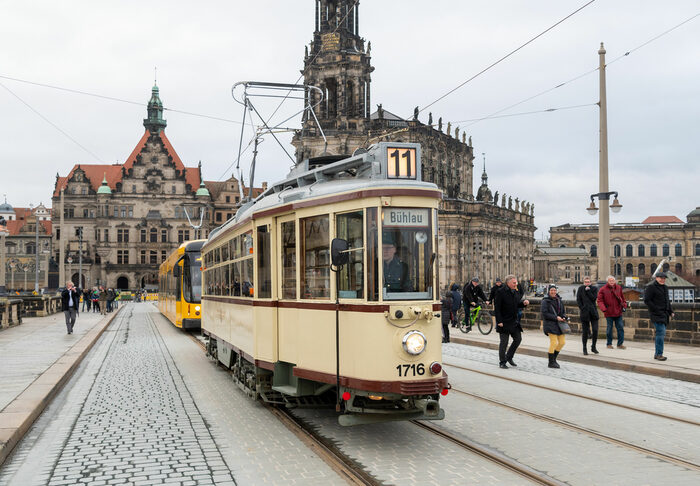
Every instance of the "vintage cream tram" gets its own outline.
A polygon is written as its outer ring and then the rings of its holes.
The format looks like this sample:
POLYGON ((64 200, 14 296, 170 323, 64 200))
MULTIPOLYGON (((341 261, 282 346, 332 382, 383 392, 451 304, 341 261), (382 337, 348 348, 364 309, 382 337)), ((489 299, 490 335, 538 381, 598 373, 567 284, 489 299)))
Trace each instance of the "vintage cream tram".
POLYGON ((437 209, 443 193, 434 184, 421 181, 420 145, 400 143, 378 143, 364 153, 340 160, 308 160, 296 165, 287 178, 241 208, 234 218, 212 232, 202 249, 203 268, 202 331, 209 338, 208 353, 233 372, 234 380, 253 397, 288 406, 335 405, 342 425, 406 419, 443 419, 438 397, 447 393, 447 377, 442 368, 436 253, 437 245, 437 209))

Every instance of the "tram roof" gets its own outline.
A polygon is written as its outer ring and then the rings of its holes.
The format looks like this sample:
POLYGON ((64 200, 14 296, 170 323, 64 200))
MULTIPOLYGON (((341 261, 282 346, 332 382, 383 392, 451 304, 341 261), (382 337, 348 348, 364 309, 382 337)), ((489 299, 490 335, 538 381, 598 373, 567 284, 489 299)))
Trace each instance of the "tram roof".
POLYGON ((254 200, 243 205, 233 218, 210 233, 209 241, 216 239, 217 235, 260 212, 294 202, 353 192, 360 190, 385 189, 408 189, 429 190, 441 192, 436 184, 420 180, 420 144, 382 142, 371 146, 367 152, 359 154, 323 166, 313 166, 313 162, 305 160, 293 169, 286 178, 272 185, 254 200), (386 154, 389 147, 411 148, 416 149, 415 179, 392 179, 387 177, 386 154))

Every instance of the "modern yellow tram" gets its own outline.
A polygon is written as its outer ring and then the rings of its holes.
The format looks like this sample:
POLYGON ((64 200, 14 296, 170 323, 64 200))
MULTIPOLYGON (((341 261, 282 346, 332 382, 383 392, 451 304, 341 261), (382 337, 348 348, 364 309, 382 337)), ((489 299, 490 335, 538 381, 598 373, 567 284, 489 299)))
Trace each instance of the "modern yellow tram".
POLYGON ((206 240, 194 240, 184 242, 166 258, 159 268, 159 282, 158 305, 160 312, 170 320, 176 327, 188 330, 200 330, 201 316, 201 248, 206 240))
POLYGON ((209 337, 208 353, 233 372, 234 378, 252 397, 289 406, 335 405, 342 426, 405 419, 443 419, 439 397, 447 393, 448 383, 442 365, 437 273, 437 210, 442 194, 435 184, 421 181, 420 145, 400 143, 378 143, 364 153, 342 160, 307 160, 297 165, 288 177, 240 209, 235 218, 213 231, 202 249, 203 267, 203 302, 202 333, 209 337))

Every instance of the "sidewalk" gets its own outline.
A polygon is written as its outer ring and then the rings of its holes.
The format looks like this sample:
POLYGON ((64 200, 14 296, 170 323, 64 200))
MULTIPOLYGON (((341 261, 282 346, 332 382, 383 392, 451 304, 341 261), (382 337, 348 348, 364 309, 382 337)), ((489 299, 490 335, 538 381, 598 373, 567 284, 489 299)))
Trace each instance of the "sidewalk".
MULTIPOLYGON (((700 383, 700 347, 664 343, 664 354, 669 359, 663 362, 654 360, 654 342, 624 341, 625 349, 607 349, 605 337, 597 341, 598 356, 589 352, 588 356, 583 355, 581 335, 577 334, 566 335, 566 344, 557 360, 562 362, 567 361, 664 377, 693 382, 700 383)), ((475 325, 470 333, 464 334, 459 329, 450 327, 450 342, 498 350, 499 335, 494 329, 489 335, 482 335, 475 325)), ((547 358, 549 339, 541 330, 526 329, 522 336, 522 342, 515 354, 523 354, 547 358)), ((613 338, 613 347, 617 343, 613 338)), ((589 339, 588 345, 589 351, 591 343, 589 339)))
POLYGON ((104 317, 97 313, 80 313, 75 325, 73 334, 67 335, 63 312, 49 316, 23 319, 23 324, 0 331, 0 465, 4 462, 11 451, 70 377, 75 369, 118 312, 114 312, 104 317))

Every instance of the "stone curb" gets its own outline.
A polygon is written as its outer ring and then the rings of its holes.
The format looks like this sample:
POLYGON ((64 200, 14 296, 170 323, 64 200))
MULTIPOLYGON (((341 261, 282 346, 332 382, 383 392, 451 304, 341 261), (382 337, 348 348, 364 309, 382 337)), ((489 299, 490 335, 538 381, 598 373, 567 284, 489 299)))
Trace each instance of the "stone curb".
MULTIPOLYGON (((639 373, 697 383, 700 383, 700 373, 692 370, 682 370, 663 367, 656 367, 615 358, 601 358, 594 355, 589 355, 588 357, 564 354, 560 354, 557 358, 558 361, 565 361, 596 366, 606 368, 639 373)), ((450 341, 455 343, 497 350, 499 346, 495 343, 479 341, 456 336, 451 336, 450 341)), ((522 345, 518 348, 517 353, 532 356, 547 358, 547 351, 522 345)))
POLYGON ((124 307, 120 306, 118 310, 103 324, 98 324, 89 331, 65 353, 40 375, 19 395, 0 412, 0 467, 17 444, 24 436, 35 421, 67 382, 81 362, 103 333, 124 307))

